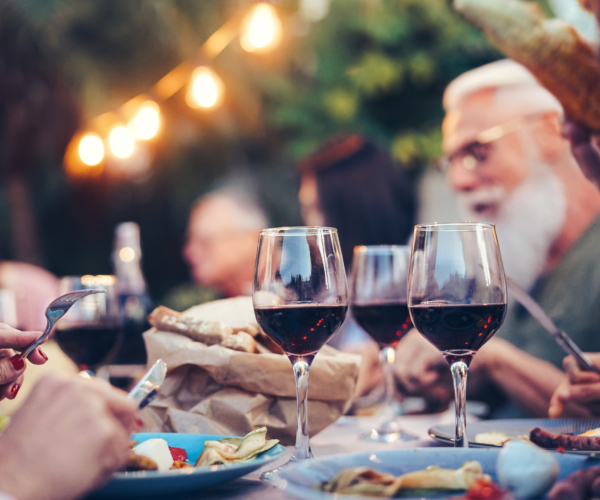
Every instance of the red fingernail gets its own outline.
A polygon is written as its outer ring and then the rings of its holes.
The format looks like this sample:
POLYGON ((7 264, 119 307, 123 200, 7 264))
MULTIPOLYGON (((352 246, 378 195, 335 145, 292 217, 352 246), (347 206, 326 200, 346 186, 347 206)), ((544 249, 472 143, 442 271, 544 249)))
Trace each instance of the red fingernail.
POLYGON ((25 362, 21 355, 17 354, 11 358, 10 361, 12 362, 14 369, 18 371, 25 367, 25 362))
POLYGON ((41 348, 38 348, 38 352, 46 361, 48 360, 48 356, 43 352, 41 348))
POLYGON ((136 424, 138 428, 144 427, 143 426, 143 421, 141 419, 137 418, 135 421, 136 424))
POLYGON ((13 398, 16 397, 17 394, 20 388, 20 384, 15 384, 11 387, 10 391, 13 398))

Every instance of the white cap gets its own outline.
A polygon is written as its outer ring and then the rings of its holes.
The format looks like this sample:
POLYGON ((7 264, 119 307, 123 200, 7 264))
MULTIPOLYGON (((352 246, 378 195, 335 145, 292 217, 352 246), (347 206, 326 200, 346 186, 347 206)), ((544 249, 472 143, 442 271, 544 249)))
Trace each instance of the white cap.
POLYGON ((563 112, 561 104, 549 91, 545 89, 525 67, 509 59, 493 62, 467 72, 458 77, 449 84, 444 94, 443 105, 446 112, 450 111, 458 107, 463 99, 472 94, 483 90, 494 89, 501 91, 508 91, 509 95, 499 92, 497 98, 514 101, 517 97, 514 92, 518 92, 520 114, 524 115, 547 111, 556 111, 562 118, 563 112))

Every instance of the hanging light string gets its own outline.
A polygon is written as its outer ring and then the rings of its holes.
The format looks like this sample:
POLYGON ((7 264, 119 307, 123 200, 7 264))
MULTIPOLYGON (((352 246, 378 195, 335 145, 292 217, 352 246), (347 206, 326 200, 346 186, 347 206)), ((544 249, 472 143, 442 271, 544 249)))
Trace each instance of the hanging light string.
MULTIPOLYGON (((65 155, 64 162, 66 171, 72 175, 98 175, 102 172, 108 152, 115 160, 127 160, 135 151, 137 141, 148 141, 156 137, 160 131, 162 119, 158 102, 165 101, 187 85, 186 102, 191 108, 208 110, 218 107, 223 99, 225 86, 220 77, 207 65, 197 65, 190 61, 184 61, 159 80, 153 87, 149 95, 139 95, 128 101, 117 112, 111 111, 98 116, 91 121, 87 131, 78 133, 72 138, 65 155)), ((248 11, 236 14, 227 21, 204 42, 199 50, 199 60, 211 62, 239 35, 241 47, 248 52, 263 53, 275 48, 281 40, 282 26, 276 11, 270 3, 260 2, 254 4, 248 11)))

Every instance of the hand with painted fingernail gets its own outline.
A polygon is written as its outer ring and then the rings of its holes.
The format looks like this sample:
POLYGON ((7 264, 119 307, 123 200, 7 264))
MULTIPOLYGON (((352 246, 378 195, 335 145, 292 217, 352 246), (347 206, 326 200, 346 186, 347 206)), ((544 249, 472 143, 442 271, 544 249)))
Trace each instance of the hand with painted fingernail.
POLYGON ((40 347, 32 352, 27 361, 22 358, 18 352, 21 351, 40 336, 42 332, 36 332, 20 331, 0 322, 0 400, 5 398, 14 399, 17 395, 24 381, 24 374, 26 367, 28 361, 34 364, 41 365, 49 359, 40 347))

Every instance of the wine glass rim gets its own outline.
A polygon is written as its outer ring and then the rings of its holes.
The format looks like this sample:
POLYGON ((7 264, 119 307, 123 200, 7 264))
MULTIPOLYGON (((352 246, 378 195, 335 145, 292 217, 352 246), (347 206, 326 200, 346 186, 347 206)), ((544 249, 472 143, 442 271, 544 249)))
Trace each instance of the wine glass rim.
POLYGON ((260 235, 279 236, 290 236, 312 234, 327 232, 332 233, 337 233, 337 229, 332 227, 320 226, 281 226, 283 227, 267 228, 260 230, 260 235))
POLYGON ((406 251, 410 252, 411 247, 407 245, 358 245, 354 247, 354 253, 387 253, 391 251, 406 251))
POLYGON ((415 230, 434 231, 467 231, 477 229, 495 229, 495 225, 491 223, 481 222, 458 222, 456 223, 438 223, 422 224, 418 224, 414 226, 415 230))

